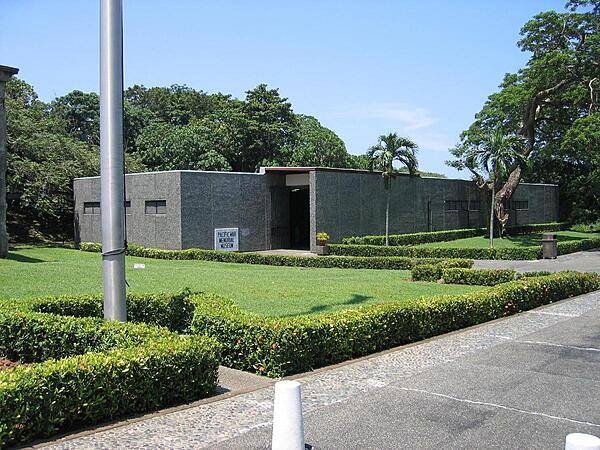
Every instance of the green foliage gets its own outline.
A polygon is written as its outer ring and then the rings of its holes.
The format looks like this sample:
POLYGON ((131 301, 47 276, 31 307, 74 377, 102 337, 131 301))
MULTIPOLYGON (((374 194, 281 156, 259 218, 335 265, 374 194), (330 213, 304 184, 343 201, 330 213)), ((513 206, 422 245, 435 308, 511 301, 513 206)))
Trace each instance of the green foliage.
MULTIPOLYGON (((482 259, 515 260, 530 260, 542 258, 542 246, 523 246, 500 248, 463 247, 458 246, 454 247, 396 246, 390 246, 355 244, 329 244, 331 255, 362 257, 404 257, 427 258, 459 258, 482 259)), ((559 255, 572 253, 600 247, 600 237, 591 237, 593 238, 558 242, 557 246, 559 255)))
POLYGON ((411 277, 412 281, 422 281, 435 282, 441 279, 442 275, 442 267, 438 265, 432 264, 426 264, 422 265, 416 266, 411 269, 411 277))
POLYGON ((597 233, 600 232, 600 220, 598 221, 589 223, 585 223, 572 225, 570 229, 574 231, 581 232, 597 233))
POLYGON ((174 126, 163 122, 153 122, 142 131, 136 142, 137 152, 142 161, 146 166, 158 171, 165 170, 209 170, 226 171, 231 170, 231 166, 225 157, 214 149, 214 135, 211 129, 200 124, 195 123, 191 124, 174 126))
MULTIPOLYGON (((219 361, 219 346, 212 340, 202 336, 183 337, 172 333, 166 329, 142 324, 107 322, 100 319, 71 317, 27 311, 11 311, 3 308, 0 312, 0 354, 12 360, 27 364, 0 372, 0 400, 3 408, 0 417, 0 447, 54 434, 59 431, 119 418, 130 414, 150 411, 196 400, 211 394, 216 386, 219 361)), ((98 313, 92 297, 82 297, 78 304, 73 297, 75 313, 98 313)), ((59 310, 68 308, 67 298, 62 298, 50 306, 59 310)), ((144 309, 161 319, 163 313, 151 307, 144 309)))
POLYGON ((393 257, 444 258, 494 259, 519 260, 530 260, 540 258, 542 254, 541 246, 529 247, 505 248, 464 248, 458 247, 454 248, 440 247, 393 246, 365 245, 330 244, 330 253, 337 256, 374 257, 380 257, 384 256, 393 257))
POLYGON ((53 435, 62 430, 66 430, 85 425, 92 425, 134 414, 138 414, 192 401, 208 396, 213 392, 217 382, 218 360, 218 346, 213 342, 200 336, 186 337, 173 337, 150 340, 147 344, 134 347, 118 348, 102 352, 92 352, 57 360, 50 360, 28 366, 21 366, 0 372, 0 397, 3 406, 0 418, 0 445, 2 446, 53 435))
POLYGON ((475 269, 449 268, 442 270, 441 278, 448 284, 461 284, 472 285, 493 286, 515 280, 516 275, 516 271, 509 269, 475 269))
MULTIPOLYGON (((387 269, 396 270, 409 269, 414 265, 425 263, 434 263, 441 262, 440 258, 426 258, 400 257, 396 255, 382 255, 378 257, 374 255, 361 255, 356 257, 340 256, 309 257, 278 255, 267 255, 252 253, 241 253, 199 249, 175 250, 152 249, 130 244, 126 255, 150 258, 176 260, 201 260, 236 263, 299 267, 338 268, 365 269, 387 269)), ((101 252, 101 245, 96 243, 80 243, 81 251, 96 252, 101 252)), ((453 263, 468 267, 472 266, 472 261, 462 259, 453 263)))
POLYGON ((325 127, 315 118, 311 116, 298 115, 299 125, 299 129, 297 137, 292 144, 285 147, 281 150, 281 157, 278 165, 286 166, 325 167, 346 167, 348 154, 344 142, 331 130, 325 127))
POLYGON ((241 310, 234 303, 219 297, 207 294, 192 296, 196 308, 192 325, 194 332, 212 336, 223 345, 224 365, 275 377, 302 372, 430 337, 530 309, 545 304, 598 289, 600 283, 598 275, 570 272, 535 278, 528 278, 499 285, 480 292, 458 296, 429 297, 402 303, 388 303, 331 313, 289 318, 267 318, 241 310))
POLYGON ((552 274, 554 272, 544 271, 529 271, 531 272, 518 273, 515 275, 515 279, 519 279, 523 278, 534 277, 547 276, 552 274))
MULTIPOLYGON (((193 306, 189 300, 189 291, 185 290, 175 294, 159 293, 149 293, 137 294, 128 292, 126 299, 127 321, 137 323, 141 322, 147 324, 165 327, 172 331, 185 332, 190 324, 193 310, 193 306)), ((40 297, 32 299, 29 303, 32 310, 38 312, 55 314, 63 316, 103 318, 103 303, 101 295, 63 295, 59 296, 40 297)))
MULTIPOLYGON (((89 124, 84 118, 91 107, 87 102, 92 102, 87 94, 76 91, 67 98, 60 99, 50 108, 38 99, 32 87, 18 78, 12 78, 7 84, 6 97, 7 119, 7 144, 8 160, 7 183, 8 213, 7 222, 10 234, 24 239, 35 237, 39 233, 60 237, 71 234, 73 227, 73 199, 72 182, 75 177, 98 175, 99 169, 98 148, 93 137, 94 118, 89 124), (69 102, 78 104, 68 111, 69 102)), ((130 170, 139 171, 143 167, 134 158, 128 157, 125 162, 130 170)))
POLYGON ((568 3, 568 12, 547 11, 538 14, 523 26, 518 46, 530 55, 524 67, 516 73, 506 74, 498 92, 490 96, 470 127, 461 134, 459 145, 452 152, 456 159, 449 164, 459 168, 468 166, 468 149, 479 146, 488 134, 496 130, 506 135, 520 135, 526 144, 519 153, 530 162, 526 164, 515 160, 508 169, 510 176, 499 194, 503 201, 508 200, 521 179, 525 181, 558 183, 561 187, 560 193, 561 217, 580 221, 598 219, 597 207, 598 179, 595 173, 597 154, 596 148, 598 140, 593 138, 597 128, 597 81, 600 74, 598 59, 600 52, 600 17, 594 2, 574 1, 568 3))
MULTIPOLYGON (((395 246, 415 245, 424 243, 448 241, 470 237, 479 236, 483 234, 485 229, 469 229, 449 230, 429 232, 409 233, 389 236, 389 246, 395 246)), ((385 236, 375 235, 369 235, 371 236, 351 237, 342 238, 342 244, 373 245, 385 245, 385 236)))
MULTIPOLYGON (((472 229, 464 229, 448 230, 429 232, 409 233, 389 236, 389 245, 394 246, 400 246, 417 245, 426 243, 443 242, 474 237, 481 236, 487 231, 483 228, 476 228, 472 229)), ((552 222, 554 223, 531 224, 508 228, 508 235, 517 235, 535 233, 567 230, 571 225, 567 222, 552 222)), ((342 244, 375 245, 385 245, 385 236, 379 235, 370 235, 372 236, 350 237, 342 238, 342 244)))

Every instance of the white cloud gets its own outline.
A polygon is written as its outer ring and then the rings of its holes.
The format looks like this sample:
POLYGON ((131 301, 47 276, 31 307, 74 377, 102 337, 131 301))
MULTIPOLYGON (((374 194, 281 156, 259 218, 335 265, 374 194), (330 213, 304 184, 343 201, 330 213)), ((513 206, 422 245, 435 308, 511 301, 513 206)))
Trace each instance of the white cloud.
POLYGON ((350 117, 367 120, 383 120, 388 121, 395 127, 405 131, 409 131, 427 127, 437 122, 436 118, 432 117, 429 111, 423 108, 411 108, 406 105, 395 103, 375 103, 363 106, 349 109, 334 115, 338 117, 350 117))
POLYGON ((452 148, 456 143, 452 138, 445 134, 439 133, 419 133, 412 136, 413 140, 418 143, 421 150, 441 151, 445 152, 452 148))

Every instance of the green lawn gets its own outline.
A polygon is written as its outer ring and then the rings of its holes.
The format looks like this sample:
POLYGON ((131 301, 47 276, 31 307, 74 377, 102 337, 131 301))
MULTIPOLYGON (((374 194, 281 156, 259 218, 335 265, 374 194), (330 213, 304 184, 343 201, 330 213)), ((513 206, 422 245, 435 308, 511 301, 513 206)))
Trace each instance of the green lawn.
MULTIPOLYGON (((127 279, 133 292, 172 291, 187 287, 192 289, 218 293, 233 299, 241 306, 260 314, 275 316, 307 314, 354 307, 358 305, 442 294, 456 294, 485 289, 481 287, 450 285, 409 281, 410 271, 302 268, 236 264, 201 261, 174 261, 127 257, 127 279), (145 263, 146 268, 142 270, 133 270, 133 263, 145 263)), ((21 246, 9 254, 9 260, 0 260, 0 299, 21 299, 35 296, 70 293, 97 293, 101 291, 101 258, 99 254, 61 248, 49 248, 30 246, 21 246)))
MULTIPOLYGON (((501 239, 494 238, 494 248, 511 248, 535 246, 541 244, 542 233, 537 233, 533 234, 513 236, 501 239)), ((469 238, 448 241, 422 244, 418 246, 423 247, 450 248, 485 248, 489 247, 489 240, 486 236, 469 238)), ((573 241, 578 241, 589 238, 595 238, 600 237, 600 233, 586 233, 571 231, 559 231, 553 233, 557 235, 558 242, 573 241)))

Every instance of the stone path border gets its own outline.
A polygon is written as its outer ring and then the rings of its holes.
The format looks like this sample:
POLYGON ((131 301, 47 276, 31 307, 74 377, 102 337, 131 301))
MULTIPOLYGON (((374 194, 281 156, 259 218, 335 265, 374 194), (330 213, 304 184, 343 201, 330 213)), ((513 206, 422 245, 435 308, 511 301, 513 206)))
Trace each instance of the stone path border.
MULTIPOLYGON (((294 377, 302 383, 303 407, 305 413, 339 402, 343 402, 367 391, 384 388, 400 377, 408 377, 423 371, 511 340, 515 340, 558 323, 581 315, 600 306, 600 291, 563 301, 527 312, 396 349, 294 377)), ((156 414, 133 423, 127 423, 81 436, 70 436, 40 446, 55 449, 107 448, 200 448, 214 445, 241 435, 255 429, 270 426, 272 418, 273 388, 268 387, 220 400, 170 412, 156 414)))

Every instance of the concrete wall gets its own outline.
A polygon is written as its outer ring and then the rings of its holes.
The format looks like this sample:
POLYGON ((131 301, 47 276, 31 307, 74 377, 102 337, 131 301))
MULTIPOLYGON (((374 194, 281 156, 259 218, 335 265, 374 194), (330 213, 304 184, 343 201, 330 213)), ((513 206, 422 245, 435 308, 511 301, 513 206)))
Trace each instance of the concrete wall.
MULTIPOLYGON (((390 233, 394 234, 451 229, 485 227, 489 216, 489 200, 487 192, 478 189, 472 181, 413 177, 401 174, 393 181, 390 191, 390 233), (456 211, 446 210, 446 203, 452 201, 480 202, 479 211, 460 208, 456 211)), ((346 236, 375 234, 380 235, 385 233, 385 212, 387 192, 384 187, 381 175, 376 173, 331 171, 317 169, 311 177, 311 187, 314 193, 313 218, 315 232, 327 231, 334 242, 346 236)), ((513 200, 528 200, 529 208, 525 211, 511 211, 511 225, 549 222, 558 220, 558 187, 554 185, 521 184, 516 191, 513 200)))
POLYGON ((214 228, 239 228, 239 251, 265 250, 268 243, 268 214, 267 187, 264 175, 245 173, 199 172, 181 172, 181 194, 182 216, 181 222, 182 248, 214 248, 214 228))
MULTIPOLYGON (((289 247, 290 232, 289 193, 285 172, 260 174, 182 171, 126 175, 126 197, 131 203, 127 221, 127 241, 149 247, 172 249, 213 248, 214 228, 239 228, 239 250, 247 251, 289 247), (150 215, 145 213, 145 200, 166 200, 166 215, 150 215)), ((489 215, 489 195, 469 181, 418 177, 400 175, 392 183, 390 194, 390 232, 394 234, 462 228, 486 227, 489 215), (452 201, 480 202, 479 211, 460 208, 456 211, 448 211, 445 203, 452 201)), ((315 232, 324 231, 330 234, 333 242, 351 235, 384 234, 386 195, 381 175, 377 173, 318 169, 308 171, 311 248, 315 246, 315 232)), ((512 201, 528 201, 527 210, 510 210, 510 226, 558 221, 558 187, 554 185, 520 184, 512 201)), ((84 202, 100 202, 100 178, 96 177, 74 180, 76 239, 80 241, 101 242, 100 214, 84 214, 84 202)))
MULTIPOLYGON (((130 201, 129 213, 126 217, 128 241, 148 247, 170 249, 181 249, 181 205, 180 172, 157 172, 150 175, 146 174, 132 174, 126 175, 126 200, 130 201), (166 215, 145 215, 145 200, 166 200, 166 215)), ((75 215, 76 239, 83 242, 101 242, 101 216, 97 214, 84 214, 84 202, 100 202, 100 177, 74 179, 75 215)))

